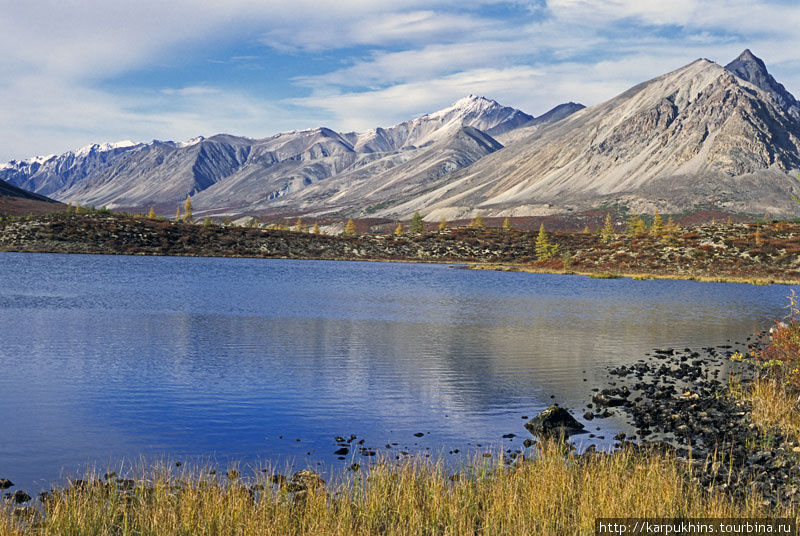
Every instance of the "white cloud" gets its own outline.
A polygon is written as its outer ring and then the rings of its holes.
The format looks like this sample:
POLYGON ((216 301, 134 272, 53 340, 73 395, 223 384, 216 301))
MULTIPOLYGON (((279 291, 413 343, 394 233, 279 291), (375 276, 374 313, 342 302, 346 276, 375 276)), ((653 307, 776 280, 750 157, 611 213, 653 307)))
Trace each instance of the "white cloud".
POLYGON ((430 10, 385 12, 373 14, 360 14, 351 18, 342 17, 338 12, 332 17, 311 16, 300 24, 288 24, 274 27, 263 35, 261 41, 268 46, 281 50, 292 51, 296 50, 315 51, 348 47, 359 45, 376 45, 385 46, 399 44, 419 46, 434 42, 444 42, 461 39, 466 35, 476 35, 494 30, 501 30, 493 22, 466 14, 455 14, 430 10))
POLYGON ((222 91, 218 88, 203 86, 189 86, 181 88, 165 88, 160 91, 167 95, 193 96, 200 95, 210 95, 217 94, 222 91))
POLYGON ((60 151, 97 141, 116 139, 186 138, 223 131, 253 136, 324 124, 339 129, 362 129, 391 124, 444 106, 469 93, 480 93, 537 115, 567 99, 592 104, 614 96, 632 85, 704 56, 725 64, 747 46, 764 59, 774 74, 791 91, 800 91, 800 64, 795 53, 800 47, 800 4, 765 0, 554 0, 535 2, 528 16, 519 10, 513 19, 477 9, 498 0, 465 3, 454 0, 341 0, 337 2, 238 0, 219 2, 137 0, 26 1, 0 0, 0 70, 0 124, 12 126, 0 132, 0 160, 60 151), (199 81, 170 81, 160 90, 112 92, 101 82, 156 66, 165 58, 192 58, 198 48, 236 64, 259 66, 258 43, 264 44, 263 57, 283 50, 296 54, 298 64, 314 59, 315 73, 284 81, 293 85, 298 97, 281 101, 247 87, 224 87, 199 81), (327 69, 318 67, 328 55, 327 69))
POLYGON ((299 77, 295 81, 301 85, 314 88, 322 88, 329 86, 353 87, 383 85, 400 82, 431 79, 468 69, 495 67, 510 63, 512 58, 529 53, 530 49, 526 44, 519 41, 502 41, 493 40, 430 45, 419 48, 394 52, 376 52, 370 58, 347 67, 320 75, 299 77))
POLYGON ((321 109, 333 116, 338 128, 345 130, 364 130, 380 126, 388 126, 412 117, 437 110, 468 94, 473 93, 491 97, 504 102, 524 101, 524 95, 541 83, 543 73, 530 67, 521 66, 504 69, 478 69, 465 71, 449 76, 428 80, 397 84, 384 89, 307 97, 291 100, 293 104, 321 109))

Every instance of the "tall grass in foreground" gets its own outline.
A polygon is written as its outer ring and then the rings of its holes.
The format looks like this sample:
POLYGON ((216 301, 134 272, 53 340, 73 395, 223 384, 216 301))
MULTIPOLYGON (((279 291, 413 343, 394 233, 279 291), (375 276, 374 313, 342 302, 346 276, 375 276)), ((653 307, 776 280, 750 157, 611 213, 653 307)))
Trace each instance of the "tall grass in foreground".
POLYGON ((757 378, 743 395, 744 399, 750 402, 752 409, 752 420, 765 433, 769 433, 772 429, 777 429, 788 438, 800 443, 800 406, 797 389, 775 378, 757 378))
POLYGON ((129 492, 101 484, 67 490, 47 500, 43 518, 33 524, 5 509, 0 516, 0 535, 243 535, 311 534, 318 535, 496 534, 555 535, 594 534, 595 517, 657 516, 662 517, 731 517, 793 515, 764 506, 756 493, 739 502, 719 493, 710 493, 686 478, 685 464, 667 456, 642 454, 627 449, 612 455, 574 456, 556 444, 545 444, 538 459, 525 461, 513 468, 479 462, 452 477, 442 465, 418 459, 400 464, 376 463, 367 470, 350 474, 339 484, 308 491, 297 500, 285 487, 272 486, 270 475, 256 475, 247 488, 241 481, 210 480, 199 474, 176 477, 155 468, 129 492))

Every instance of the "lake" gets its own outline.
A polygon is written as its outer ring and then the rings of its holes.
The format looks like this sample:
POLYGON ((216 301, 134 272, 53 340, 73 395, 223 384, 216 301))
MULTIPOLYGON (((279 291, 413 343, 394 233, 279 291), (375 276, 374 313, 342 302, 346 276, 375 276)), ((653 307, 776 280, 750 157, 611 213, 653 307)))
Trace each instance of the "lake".
MULTIPOLYGON (((604 385, 608 366, 636 361, 655 348, 717 346, 744 342, 747 336, 784 316, 790 287, 658 280, 642 281, 455 269, 448 265, 279 260, 69 255, 0 253, 0 478, 8 478, 31 493, 80 473, 86 464, 114 468, 142 458, 210 464, 223 469, 237 459, 245 467, 259 468, 268 460, 280 466, 334 470, 363 458, 358 451, 338 460, 334 437, 355 435, 378 453, 429 453, 451 459, 478 449, 519 449, 528 435, 522 420, 556 401, 580 417, 593 387, 604 385)), ((610 444, 612 435, 628 425, 620 418, 591 422, 597 444, 610 444)))

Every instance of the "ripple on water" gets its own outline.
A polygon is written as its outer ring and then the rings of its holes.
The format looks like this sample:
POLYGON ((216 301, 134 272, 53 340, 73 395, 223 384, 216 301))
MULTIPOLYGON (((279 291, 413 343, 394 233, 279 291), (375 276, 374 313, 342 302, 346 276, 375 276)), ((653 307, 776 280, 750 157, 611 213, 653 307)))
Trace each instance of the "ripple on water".
MULTIPOLYGON (((578 415, 608 366, 632 362, 656 347, 702 347, 742 338, 782 315, 789 288, 665 281, 597 280, 581 277, 453 270, 441 265, 266 260, 0 254, 0 325, 5 326, 0 347, 1 421, 11 442, 0 442, 0 455, 16 473, 2 476, 29 488, 38 479, 58 479, 62 468, 139 456, 260 460, 336 463, 334 436, 355 434, 374 449, 396 441, 398 449, 467 450, 478 445, 519 445, 527 436, 522 419, 555 402, 575 410, 578 415)), ((623 428, 624 422, 594 420, 591 427, 623 428)))

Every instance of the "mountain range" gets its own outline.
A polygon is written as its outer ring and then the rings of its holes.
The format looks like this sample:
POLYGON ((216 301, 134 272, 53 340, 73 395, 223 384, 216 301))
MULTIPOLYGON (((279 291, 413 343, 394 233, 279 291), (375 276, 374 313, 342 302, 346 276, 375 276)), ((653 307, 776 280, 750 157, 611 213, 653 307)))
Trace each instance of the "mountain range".
POLYGON ((791 198, 800 195, 800 183, 795 176, 800 165, 800 104, 768 71, 764 63, 747 50, 725 67, 704 59, 638 85, 608 101, 588 108, 570 101, 537 118, 487 98, 471 95, 444 109, 390 127, 343 134, 326 128, 281 133, 264 139, 252 139, 224 134, 181 142, 97 144, 63 154, 0 164, 0 181, 59 201, 141 212, 153 206, 159 214, 171 215, 189 194, 197 215, 269 214, 290 216, 407 218, 417 210, 428 220, 468 218, 479 212, 486 216, 536 216, 617 207, 643 212, 679 213, 708 207, 733 213, 791 216, 800 208, 791 198))

